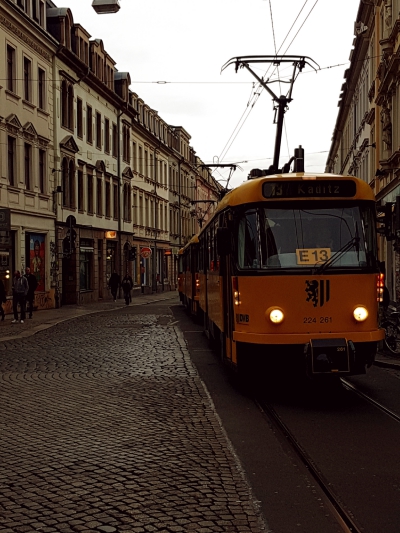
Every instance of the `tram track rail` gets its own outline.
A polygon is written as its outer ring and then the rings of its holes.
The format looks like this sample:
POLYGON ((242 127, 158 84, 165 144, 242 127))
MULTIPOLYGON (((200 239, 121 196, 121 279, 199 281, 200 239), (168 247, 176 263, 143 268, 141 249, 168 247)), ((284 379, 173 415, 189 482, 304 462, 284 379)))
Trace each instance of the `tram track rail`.
POLYGON ((395 420, 400 423, 400 415, 396 413, 379 402, 366 394, 360 390, 353 384, 341 377, 341 381, 344 387, 348 390, 350 390, 383 412, 395 420))
POLYGON ((278 429, 302 463, 322 492, 324 498, 324 502, 329 509, 344 533, 364 533, 364 529, 359 526, 339 498, 332 489, 329 482, 315 464, 312 459, 302 446, 276 411, 273 406, 260 399, 253 398, 258 408, 269 421, 278 429))

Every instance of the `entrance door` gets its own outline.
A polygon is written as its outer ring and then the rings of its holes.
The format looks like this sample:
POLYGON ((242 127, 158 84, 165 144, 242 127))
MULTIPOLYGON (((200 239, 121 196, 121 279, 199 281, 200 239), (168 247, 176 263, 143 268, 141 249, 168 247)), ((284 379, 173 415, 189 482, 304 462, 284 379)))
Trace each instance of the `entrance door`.
POLYGON ((78 304, 77 297, 78 291, 76 273, 76 254, 72 254, 70 258, 63 258, 62 263, 62 305, 74 304, 78 304))

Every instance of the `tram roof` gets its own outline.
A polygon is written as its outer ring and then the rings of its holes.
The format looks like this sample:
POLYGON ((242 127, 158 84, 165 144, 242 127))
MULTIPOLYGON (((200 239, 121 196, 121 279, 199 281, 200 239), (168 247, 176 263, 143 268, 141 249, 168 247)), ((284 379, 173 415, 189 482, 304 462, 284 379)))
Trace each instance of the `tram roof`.
MULTIPOLYGON (((353 176, 324 173, 286 173, 266 176, 250 179, 227 193, 217 206, 217 212, 230 205, 238 205, 269 200, 262 195, 262 186, 264 182, 282 181, 298 181, 307 184, 317 181, 319 182, 337 180, 350 180, 356 182, 356 194, 350 198, 348 197, 342 197, 334 196, 335 200, 339 199, 352 200, 356 199, 369 200, 375 201, 374 194, 370 186, 364 181, 353 176)), ((323 196, 314 196, 313 200, 329 200, 329 197, 323 196)), ((296 199, 300 201, 311 199, 305 197, 296 199)), ((273 199, 273 201, 281 201, 284 199, 273 199)), ((286 201, 291 198, 285 198, 286 201)))

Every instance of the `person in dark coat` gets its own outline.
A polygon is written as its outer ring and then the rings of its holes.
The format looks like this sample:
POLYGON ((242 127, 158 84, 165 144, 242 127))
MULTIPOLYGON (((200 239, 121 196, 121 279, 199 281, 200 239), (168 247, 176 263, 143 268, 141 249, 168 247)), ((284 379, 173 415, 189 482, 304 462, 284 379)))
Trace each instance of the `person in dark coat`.
POLYGON ((20 306, 21 314, 21 318, 20 322, 24 323, 26 311, 26 296, 28 292, 29 288, 28 282, 25 276, 21 276, 20 271, 15 271, 13 281, 13 287, 12 285, 13 293, 13 307, 14 319, 12 323, 18 323, 18 303, 20 306))
POLYGON ((0 278, 0 308, 1 320, 4 321, 5 317, 5 313, 2 304, 7 302, 5 287, 3 282, 0 278))
POLYGON ((112 297, 113 295, 114 302, 116 301, 117 293, 118 289, 120 285, 120 277, 117 273, 115 269, 114 271, 110 277, 108 283, 108 285, 111 291, 112 297))
POLYGON ((133 287, 133 281, 131 277, 128 272, 127 272, 122 281, 121 284, 122 289, 123 289, 126 306, 127 304, 128 306, 131 300, 131 290, 133 287))
POLYGON ((29 267, 28 266, 25 270, 25 276, 28 282, 29 287, 26 299, 28 305, 29 315, 30 320, 32 317, 34 302, 35 295, 34 294, 38 284, 37 279, 35 275, 31 273, 31 271, 29 267))

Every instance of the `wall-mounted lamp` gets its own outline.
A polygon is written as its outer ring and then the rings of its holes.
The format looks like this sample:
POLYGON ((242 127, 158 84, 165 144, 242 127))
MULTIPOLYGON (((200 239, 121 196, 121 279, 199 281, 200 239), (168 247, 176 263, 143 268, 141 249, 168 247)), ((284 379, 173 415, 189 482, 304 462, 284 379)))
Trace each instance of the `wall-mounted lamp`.
POLYGON ((371 144, 366 145, 366 147, 371 147, 376 148, 376 143, 374 142, 371 144))

